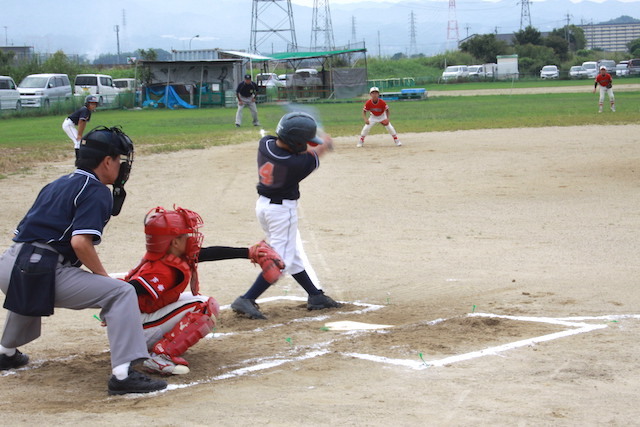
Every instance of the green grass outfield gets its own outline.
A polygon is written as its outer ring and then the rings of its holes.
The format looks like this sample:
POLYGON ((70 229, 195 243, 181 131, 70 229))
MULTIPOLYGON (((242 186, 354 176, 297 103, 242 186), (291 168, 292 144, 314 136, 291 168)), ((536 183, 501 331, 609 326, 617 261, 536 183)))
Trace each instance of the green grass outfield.
MULTIPOLYGON (((470 129, 587 125, 638 124, 640 116, 640 91, 621 91, 616 93, 617 113, 610 113, 608 107, 602 115, 597 113, 597 94, 587 93, 560 93, 527 95, 439 96, 420 101, 390 101, 391 121, 400 135, 411 132, 451 131, 470 129)), ((232 144, 259 139, 258 128, 252 127, 249 111, 245 111, 243 128, 234 127, 235 108, 209 108, 211 109, 177 110, 158 109, 140 110, 107 110, 94 113, 89 127, 121 125, 134 142, 138 153, 144 153, 206 148, 210 146, 232 144)), ((6 117, 0 120, 0 176, 23 170, 38 162, 73 157, 72 145, 60 127, 64 117, 58 116, 37 117, 6 117)), ((306 104, 301 108, 313 108, 321 118, 326 131, 334 136, 353 136, 354 142, 362 126, 362 102, 306 104)), ((286 111, 284 106, 275 104, 260 104, 259 117, 265 131, 272 134, 279 119, 286 111)), ((373 127, 373 134, 387 132, 381 127, 373 127)))

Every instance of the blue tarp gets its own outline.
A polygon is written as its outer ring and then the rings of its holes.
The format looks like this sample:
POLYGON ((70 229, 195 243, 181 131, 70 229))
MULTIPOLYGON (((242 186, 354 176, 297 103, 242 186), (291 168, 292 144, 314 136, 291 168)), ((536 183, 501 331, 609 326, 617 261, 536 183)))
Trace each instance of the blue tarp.
POLYGON ((172 109, 179 107, 192 109, 197 107, 186 102, 180 97, 172 86, 168 85, 161 89, 156 89, 148 87, 146 89, 146 98, 143 104, 143 107, 152 107, 157 108, 158 104, 164 104, 167 108, 172 109), (150 94, 161 97, 156 100, 151 99, 150 94))

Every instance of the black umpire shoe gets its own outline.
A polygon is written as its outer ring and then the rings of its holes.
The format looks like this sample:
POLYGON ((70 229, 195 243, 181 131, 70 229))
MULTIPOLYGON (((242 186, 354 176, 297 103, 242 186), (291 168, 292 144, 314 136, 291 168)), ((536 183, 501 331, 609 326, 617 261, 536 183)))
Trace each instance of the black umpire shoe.
POLYGON ((0 355, 0 371, 8 370, 9 369, 13 369, 21 367, 25 365, 30 361, 28 355, 21 353, 17 348, 15 354, 12 356, 3 355, 5 354, 0 355))
POLYGON ((251 319, 268 319, 261 312, 259 309, 259 305, 253 300, 241 297, 238 297, 231 305, 232 310, 237 313, 245 315, 251 319))
POLYGON ((122 395, 132 393, 148 393, 165 389, 167 386, 167 382, 162 380, 155 380, 129 367, 129 374, 124 380, 119 380, 114 376, 111 377, 108 383, 108 395, 122 395))
POLYGON ((329 308, 337 308, 341 306, 341 304, 335 301, 331 298, 329 296, 325 295, 323 291, 319 291, 321 293, 313 295, 309 295, 307 305, 307 310, 319 310, 329 308))

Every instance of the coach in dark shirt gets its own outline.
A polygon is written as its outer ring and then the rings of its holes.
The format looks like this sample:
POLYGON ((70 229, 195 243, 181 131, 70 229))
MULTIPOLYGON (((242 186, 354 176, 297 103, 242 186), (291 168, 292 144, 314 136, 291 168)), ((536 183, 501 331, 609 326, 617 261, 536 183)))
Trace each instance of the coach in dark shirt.
POLYGON ((254 126, 258 126, 260 125, 257 112, 256 99, 258 88, 256 84, 251 81, 251 75, 248 74, 244 76, 244 81, 239 84, 236 90, 236 94, 238 101, 238 107, 235 120, 236 127, 240 127, 242 122, 242 112, 245 107, 248 107, 251 112, 254 126))

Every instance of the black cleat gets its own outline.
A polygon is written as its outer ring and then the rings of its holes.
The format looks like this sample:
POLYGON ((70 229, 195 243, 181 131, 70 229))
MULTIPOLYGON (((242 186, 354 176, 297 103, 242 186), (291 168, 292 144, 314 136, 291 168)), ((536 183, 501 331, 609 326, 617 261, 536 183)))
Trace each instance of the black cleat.
POLYGON ((252 319, 268 319, 259 311, 259 305, 253 300, 241 297, 238 297, 231 305, 232 310, 237 313, 243 314, 252 319))
POLYGON ((162 390, 167 387, 167 382, 162 380, 154 380, 139 372, 131 368, 130 367, 128 376, 123 380, 119 380, 114 376, 111 377, 108 383, 108 395, 122 395, 132 393, 148 393, 162 390))
POLYGON ((319 294, 313 295, 309 295, 307 305, 307 310, 319 310, 329 308, 337 308, 341 306, 341 304, 335 301, 329 296, 325 295, 323 291, 319 294))
POLYGON ((0 355, 0 372, 5 370, 18 368, 28 364, 29 360, 28 355, 21 353, 17 348, 15 354, 12 356, 3 355, 5 354, 0 355))

